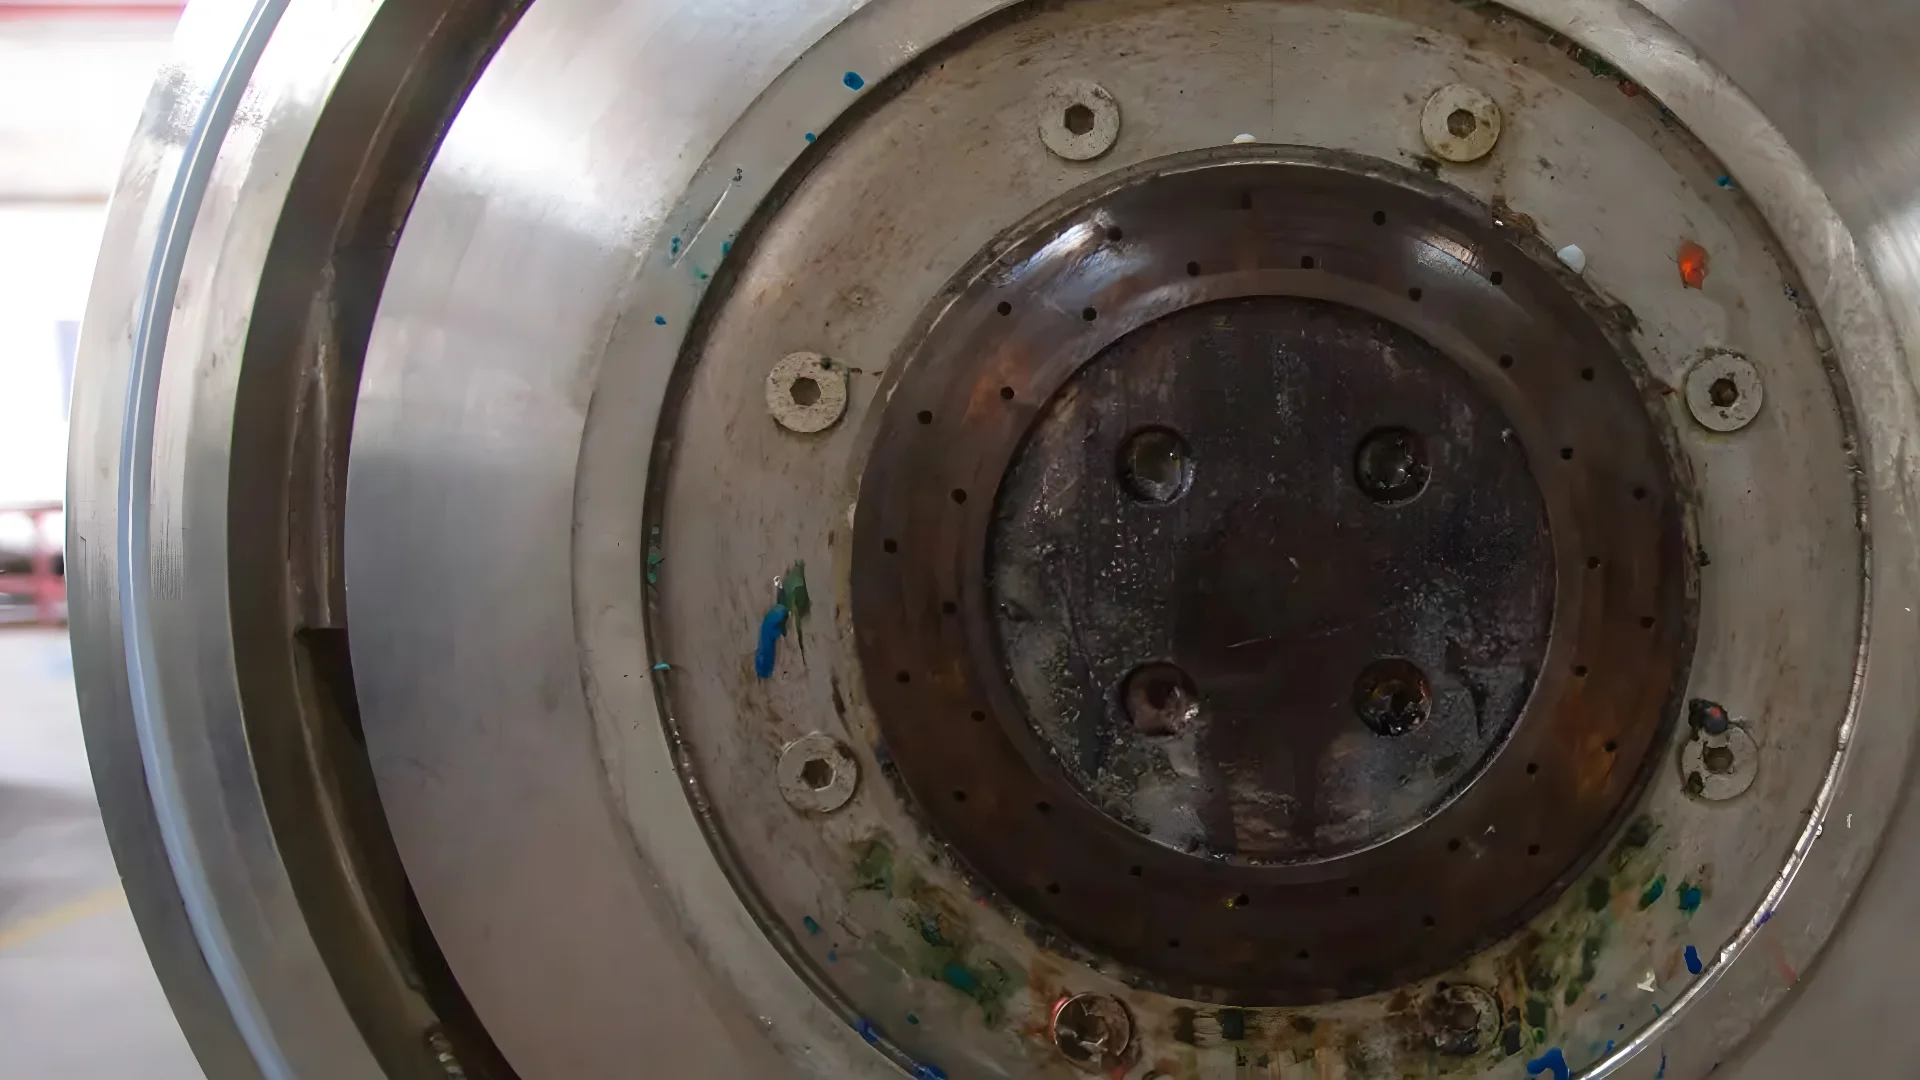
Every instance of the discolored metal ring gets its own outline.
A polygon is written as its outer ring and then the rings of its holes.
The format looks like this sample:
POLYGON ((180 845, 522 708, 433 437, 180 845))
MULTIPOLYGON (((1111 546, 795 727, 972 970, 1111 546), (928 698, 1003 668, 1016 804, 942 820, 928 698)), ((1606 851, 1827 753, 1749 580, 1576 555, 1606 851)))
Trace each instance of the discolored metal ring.
POLYGON ((861 485, 851 597, 862 662, 890 756, 932 826, 992 887, 1066 937, 1132 967, 1134 981, 1203 999, 1282 1004, 1362 994, 1430 973, 1512 929, 1579 870, 1644 779, 1648 760, 1676 707, 1691 647, 1693 582, 1677 475, 1632 374, 1624 333, 1536 239, 1504 227, 1489 209, 1423 176, 1358 155, 1294 148, 1233 147, 1146 163, 1070 196, 1013 229, 936 303, 923 338, 904 364, 861 485), (1401 325, 1459 363, 1511 418, 1545 501, 1553 554, 1554 603, 1544 667, 1506 744, 1422 826, 1361 851, 1309 864, 1243 865, 1170 851, 1098 810, 1068 781, 1035 734, 1003 667, 986 581, 985 555, 1000 480, 1043 406, 1086 361, 1132 330, 1195 304, 1259 296, 1296 296, 1342 304, 1401 325))

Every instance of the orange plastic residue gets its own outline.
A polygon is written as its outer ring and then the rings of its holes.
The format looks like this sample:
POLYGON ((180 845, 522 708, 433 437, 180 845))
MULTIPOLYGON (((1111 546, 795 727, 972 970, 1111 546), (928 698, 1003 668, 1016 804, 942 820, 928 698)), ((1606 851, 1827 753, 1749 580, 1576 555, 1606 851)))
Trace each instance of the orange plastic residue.
POLYGON ((1679 247, 1677 257, 1681 280, 1685 287, 1702 290, 1709 271, 1709 261, 1708 252, 1699 244, 1691 240, 1683 240, 1679 247))

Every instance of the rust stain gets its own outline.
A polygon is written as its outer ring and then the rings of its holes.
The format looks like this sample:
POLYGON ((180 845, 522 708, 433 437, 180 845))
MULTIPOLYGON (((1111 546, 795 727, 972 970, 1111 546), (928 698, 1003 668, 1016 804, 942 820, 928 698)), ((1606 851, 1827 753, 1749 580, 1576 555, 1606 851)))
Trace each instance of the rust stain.
POLYGON ((1682 282, 1684 287, 1696 289, 1703 289, 1709 270, 1709 258, 1707 250, 1693 240, 1683 240, 1678 248, 1677 261, 1682 282))

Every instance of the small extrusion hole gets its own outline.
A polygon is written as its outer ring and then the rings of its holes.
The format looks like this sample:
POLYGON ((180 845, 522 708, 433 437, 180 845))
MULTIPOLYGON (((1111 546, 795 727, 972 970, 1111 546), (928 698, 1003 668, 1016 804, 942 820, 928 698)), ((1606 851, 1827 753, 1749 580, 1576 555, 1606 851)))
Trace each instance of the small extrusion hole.
POLYGON ((1563 460, 1571 460, 1574 456, 1574 450, 1570 447, 1563 447, 1560 451, 1560 455, 1563 460))
POLYGON ((1052 808, 1049 802, 1041 801, 1035 804, 1036 811, 1043 815, 1050 814, 1052 808))
POLYGON ((900 671, 896 673, 896 682, 903 685, 911 682, 911 674, 905 671, 900 671))
POLYGON ((1136 878, 1144 877, 1144 868, 1139 865, 1134 865, 1129 867, 1129 875, 1136 878))
POLYGON ((800 772, 800 778, 811 790, 820 791, 830 786, 834 779, 834 769, 830 762, 821 758, 810 758, 803 763, 800 772))
POLYGON ((1461 850, 1462 846, 1462 841, 1457 838, 1448 840, 1447 847, 1450 852, 1457 852, 1461 850))
POLYGON ((1061 886, 1057 883, 1049 883, 1046 887, 1047 892, 1052 895, 1058 895, 1061 891, 1061 886))
POLYGON ((1617 742, 1613 740, 1608 740, 1603 747, 1604 751, 1610 754, 1617 752, 1618 746, 1617 742))
POLYGON ((986 713, 982 710, 973 710, 971 714, 971 719, 977 723, 986 721, 986 713))
POLYGON ((997 313, 1002 316, 1007 316, 1011 314, 1013 307, 1011 303, 1007 301, 1002 301, 997 304, 996 309, 997 313))
POLYGON ((1095 114, 1089 106, 1076 102, 1065 109, 1062 118, 1063 125, 1068 132, 1077 136, 1087 135, 1093 131, 1095 124, 1095 114))
POLYGON ((1154 662, 1139 666, 1126 676, 1120 688, 1121 703, 1135 730, 1147 735, 1170 736, 1181 734, 1192 726, 1201 714, 1201 700, 1194 683, 1184 670, 1170 663, 1154 662))
POLYGON ((1300 268, 1313 270, 1316 266, 1316 260, 1314 256, 1310 255, 1303 255, 1300 260, 1300 268))
POLYGON ((1446 127, 1450 134, 1458 138, 1463 138, 1473 135, 1479 125, 1475 116, 1468 110, 1463 108, 1453 110, 1446 119, 1446 127))
POLYGON ((1097 319, 1098 313, 1096 309, 1092 307, 1086 307, 1081 313, 1083 320, 1091 323, 1097 319))
POLYGON ((1381 736, 1394 737, 1406 734, 1425 722, 1430 713, 1432 697, 1428 681, 1422 671, 1410 661, 1395 656, 1374 660, 1363 668, 1354 685, 1353 706, 1357 715, 1370 730, 1381 736))
POLYGON ((1540 854, 1541 848, 1539 844, 1530 844, 1527 849, 1528 856, 1537 856, 1540 854))
POLYGON ((821 390, 817 381, 810 377, 803 376, 795 379, 789 389, 789 394, 794 404, 805 407, 813 405, 819 402, 821 395, 821 390))
POLYGON ((967 500, 967 492, 963 489, 955 488, 950 494, 953 502, 957 504, 964 504, 967 500))
POLYGON ((999 395, 1003 400, 1011 401, 1015 396, 1015 392, 1013 388, 1009 386, 1004 386, 1000 388, 999 395))
POLYGON ((1406 428, 1380 428, 1370 433, 1361 440, 1354 457, 1354 477, 1357 484, 1370 499, 1383 504, 1403 503, 1419 495, 1425 488, 1431 473, 1424 439, 1406 428))
POLYGON ((1186 265, 1186 271, 1189 276, 1199 276, 1201 269, 1200 264, 1196 261, 1189 261, 1186 265))
POLYGON ((1538 763, 1530 762, 1526 767, 1526 773, 1531 776, 1536 775, 1539 771, 1539 767, 1538 763))
POLYGON ((1181 945, 1180 939, 1176 938, 1171 938, 1167 940, 1167 947, 1170 949, 1178 949, 1181 945))
POLYGON ((1385 225, 1387 214, 1382 210, 1376 210, 1372 216, 1373 223, 1377 225, 1385 225))
POLYGON ((1589 670, 1586 665, 1577 665, 1571 670, 1574 676, 1583 678, 1588 675, 1589 670))
POLYGON ((1358 898, 1361 894, 1361 888, 1358 886, 1348 886, 1346 890, 1346 895, 1350 898, 1358 898))
POLYGON ((1713 405, 1723 408, 1731 407, 1738 402, 1740 395, 1739 390, 1733 379, 1726 377, 1720 377, 1710 384, 1708 395, 1713 405))
POLYGON ((957 803, 964 803, 967 799, 967 795, 965 791, 961 790, 956 790, 952 792, 953 801, 957 803))
POLYGON ((921 410, 917 416, 918 421, 923 425, 930 425, 933 421, 934 417, 932 412, 928 410, 921 410))
POLYGON ((1437 925, 1437 920, 1431 915, 1425 915, 1422 919, 1422 926, 1428 929, 1434 929, 1437 925))
POLYGON ((1249 896, 1245 894, 1240 894, 1228 900, 1227 906, 1231 908, 1244 908, 1250 906, 1251 900, 1249 896))
POLYGON ((1596 372, 1594 368, 1590 367, 1586 367, 1581 370, 1581 376, 1583 380, 1591 382, 1595 380, 1596 376, 1596 372))
POLYGON ((1726 746, 1709 746, 1702 751, 1702 762, 1709 771, 1718 775, 1726 775, 1735 771, 1735 756, 1731 748, 1726 746))
POLYGON ((1302 962, 1310 961, 1311 956, 1310 951, 1301 948, 1296 954, 1296 959, 1302 962))
POLYGON ((1656 619, 1652 616, 1642 616, 1640 619, 1640 626, 1644 629, 1652 629, 1656 624, 1656 619))
POLYGON ((1124 232, 1119 226, 1110 226, 1106 231, 1106 237, 1109 242, 1118 242, 1124 238, 1124 232))
POLYGON ((897 553, 898 549, 898 544, 896 540, 889 538, 883 540, 883 550, 889 554, 897 553))
POLYGON ((1191 487, 1195 464, 1187 442, 1179 433, 1165 427, 1147 427, 1136 431, 1125 440, 1120 449, 1118 468, 1120 486, 1134 500, 1152 505, 1165 505, 1178 499, 1191 487))
POLYGON ((1589 556, 1586 562, 1587 568, 1591 570, 1600 568, 1602 562, 1600 558, 1595 556, 1589 556))
POLYGON ((1502 285, 1504 280, 1504 273, 1499 270, 1495 270, 1490 273, 1489 277, 1490 283, 1496 286, 1502 285))
POLYGON ((1503 354, 1498 359, 1498 363, 1501 368, 1506 369, 1513 367, 1514 363, 1514 359, 1511 355, 1503 354))
POLYGON ((1636 500, 1646 500, 1649 491, 1643 487, 1635 487, 1632 491, 1632 497, 1636 500))
POLYGON ((1410 287, 1407 292, 1410 299, 1415 302, 1419 302, 1421 300, 1423 293, 1419 287, 1410 287))

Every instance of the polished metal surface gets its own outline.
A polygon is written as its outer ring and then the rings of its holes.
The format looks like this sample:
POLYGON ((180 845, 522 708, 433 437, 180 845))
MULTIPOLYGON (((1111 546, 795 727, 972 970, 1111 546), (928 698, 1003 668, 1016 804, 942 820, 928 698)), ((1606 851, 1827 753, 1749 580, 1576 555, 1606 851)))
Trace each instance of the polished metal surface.
MULTIPOLYGON (((1896 1010, 1917 991, 1908 922, 1920 814, 1906 798, 1917 692, 1912 347, 1920 341, 1920 235, 1912 215, 1920 17, 1885 1, 1511 0, 1592 76, 1555 75, 1549 48, 1479 9, 1397 0, 1331 5, 1063 4, 997 16, 997 2, 540 0, 499 44, 468 97, 463 76, 426 80, 419 127, 378 123, 440 20, 432 6, 294 0, 195 9, 127 162, 89 315, 75 397, 69 521, 77 672, 100 791, 143 934, 210 1077, 432 1076, 489 1040, 524 1080, 656 1070, 694 1076, 1078 1075, 1048 1031, 1052 1005, 1088 992, 1130 1000, 1129 1075, 1200 1076, 1258 1042, 1270 1074, 1363 1077, 1380 1062, 1332 1037, 1355 1030, 1486 1056, 1488 1076, 1550 1072, 1549 1047, 1586 1077, 1786 1079, 1839 1068, 1901 1076, 1920 1069, 1896 1010), (1721 802, 1686 792, 1682 726, 1644 796, 1658 830, 1627 833, 1540 927, 1619 926, 1579 1004, 1551 1002, 1549 1038, 1535 1044, 1524 968, 1480 971, 1468 985, 1519 1011, 1496 1037, 1473 992, 1411 994, 1400 1011, 1319 1012, 1319 1044, 1285 1021, 1157 1000, 1040 949, 1017 923, 963 904, 953 919, 1024 968, 1013 1031, 989 1028, 980 1003, 850 941, 903 923, 914 895, 847 890, 877 834, 905 868, 936 858, 889 782, 841 615, 844 545, 880 379, 856 372, 845 418, 802 450, 766 415, 765 376, 778 357, 809 347, 877 373, 935 287, 1007 224, 1089 178, 1151 156, 1255 137, 1393 156, 1420 145, 1419 104, 1453 81, 1491 88, 1504 124, 1488 160, 1441 173, 1476 198, 1510 197, 1551 243, 1581 246, 1591 282, 1638 313, 1647 366, 1670 387, 1709 344, 1739 347, 1765 379, 1766 405, 1745 429, 1720 435, 1670 413, 1698 483, 1701 639, 1689 695, 1721 701, 1759 746, 1752 790, 1721 802), (1046 150, 1029 86, 1067 76, 1098 81, 1122 116, 1105 156, 1077 164, 1046 150), (849 747, 864 775, 850 802, 826 817, 795 814, 773 780, 781 746, 817 727, 849 747), (743 641, 803 547, 817 612, 760 686, 743 641), (346 502, 335 505, 345 450, 292 418, 344 439, 348 416, 295 404, 352 401, 322 356, 365 343, 346 502), (1638 897, 1668 867, 1704 906, 1585 901, 1603 875, 1638 897), (1682 228, 1716 252, 1705 290, 1683 289, 1672 260, 1682 228), (340 811, 370 798, 326 793, 358 760, 379 783, 373 826, 340 811), (443 952, 454 996, 404 988, 407 967, 443 952), (371 191, 382 223, 356 245, 326 237, 371 191), (332 727, 306 702, 345 687, 362 726, 332 727), (452 117, 429 172, 349 165, 431 150, 452 117), (385 824, 399 860, 360 880, 380 842, 385 824), (324 317, 378 297, 378 320, 324 317)), ((1553 957, 1579 970, 1584 937, 1553 957)))

